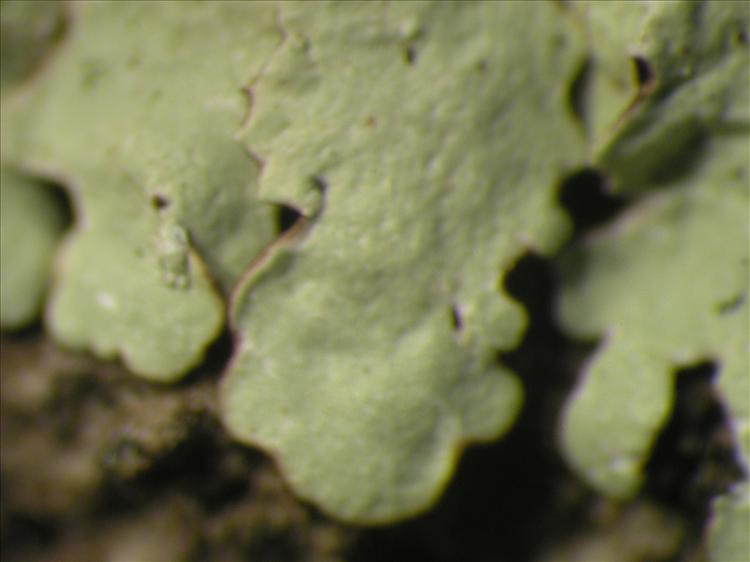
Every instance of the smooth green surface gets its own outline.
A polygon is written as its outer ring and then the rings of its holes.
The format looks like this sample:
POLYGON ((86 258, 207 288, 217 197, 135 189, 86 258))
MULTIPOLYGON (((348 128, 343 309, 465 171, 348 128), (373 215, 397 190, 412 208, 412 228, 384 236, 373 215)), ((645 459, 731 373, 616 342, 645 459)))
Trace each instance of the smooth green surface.
POLYGON ((497 363, 497 351, 516 347, 525 324, 524 311, 501 288, 503 274, 528 246, 547 253, 563 240, 568 229, 553 197, 558 180, 583 156, 583 139, 566 107, 564 94, 582 54, 582 45, 555 4, 485 3, 284 4, 281 21, 287 36, 256 87, 253 116, 243 138, 265 164, 260 186, 261 197, 294 205, 315 217, 307 235, 277 251, 238 288, 231 316, 241 344, 221 389, 226 425, 239 439, 262 446, 274 454, 297 492, 342 519, 364 523, 385 522, 423 510, 435 500, 452 471, 458 452, 466 441, 495 439, 511 424, 522 402, 518 379, 497 363), (518 41, 497 41, 519 29, 525 30, 518 41), (461 319, 454 327, 452 307, 461 319), (327 185, 322 195, 314 183, 327 185))
MULTIPOLYGON (((675 374, 679 369, 708 359, 718 364, 718 387, 726 403, 744 467, 750 467, 750 388, 748 323, 750 203, 750 60, 747 41, 750 4, 737 2, 657 2, 635 42, 654 70, 654 89, 626 113, 610 136, 599 142, 598 163, 619 191, 630 194, 649 191, 622 218, 563 255, 563 288, 560 311, 565 328, 583 338, 603 337, 563 415, 562 440, 567 458, 596 488, 619 497, 634 496, 643 479, 642 469, 657 435, 671 411, 675 374)), ((710 540, 713 561, 747 560, 748 509, 750 502, 746 483, 717 502, 717 517, 710 540)), ((621 25, 614 17, 610 24, 614 31, 621 25)))
POLYGON ((242 91, 258 74, 280 40, 275 6, 261 3, 174 3, 119 2, 73 4, 69 33, 37 81, 3 101, 2 158, 41 175, 54 177, 69 187, 75 203, 77 229, 69 241, 48 311, 48 325, 58 339, 66 344, 93 349, 105 356, 120 354, 133 371, 153 379, 172 381, 196 363, 224 323, 224 306, 218 292, 228 290, 274 232, 270 207, 258 203, 254 193, 258 168, 236 137, 249 111, 249 99, 242 91))
POLYGON ((52 188, 34 181, 6 168, 0 168, 0 324, 4 328, 20 328, 32 321, 38 316, 50 277, 53 253, 57 246, 66 222, 64 211, 52 192, 52 188))

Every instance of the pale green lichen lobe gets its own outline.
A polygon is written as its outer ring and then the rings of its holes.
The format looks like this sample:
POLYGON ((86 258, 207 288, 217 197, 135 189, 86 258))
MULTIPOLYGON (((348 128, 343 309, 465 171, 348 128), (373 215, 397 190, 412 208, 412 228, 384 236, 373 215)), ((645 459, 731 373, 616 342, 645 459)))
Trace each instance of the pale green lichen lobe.
POLYGON ((280 18, 286 37, 253 91, 253 114, 243 138, 264 164, 260 197, 289 204, 313 218, 304 238, 278 251, 236 290, 232 319, 242 345, 222 385, 224 419, 235 436, 273 452, 296 491, 336 516, 361 523, 388 522, 425 509, 434 502, 452 472, 459 449, 466 441, 493 439, 505 432, 521 407, 521 387, 515 375, 497 361, 498 351, 516 347, 526 322, 524 312, 501 288, 503 275, 529 246, 545 253, 554 250, 567 234, 567 224, 553 197, 558 178, 583 157, 583 139, 563 96, 583 53, 579 38, 555 4, 483 3, 285 3, 280 18), (498 41, 498 37, 524 28, 522 41, 498 41))
MULTIPOLYGON (((591 236, 564 256, 561 316, 566 329, 584 338, 603 337, 599 347, 589 362, 563 417, 562 441, 567 458, 596 488, 619 497, 632 497, 639 489, 648 455, 670 412, 676 371, 709 360, 717 364, 719 390, 727 406, 742 465, 750 467, 750 381, 748 361, 750 315, 747 300, 750 284, 747 241, 750 228, 750 52, 747 39, 750 8, 745 2, 655 2, 630 42, 653 71, 653 82, 632 107, 626 108, 616 128, 598 144, 598 164, 622 193, 643 195, 616 224, 591 236)), ((744 481, 717 502, 717 516, 710 541, 714 561, 743 559, 747 556, 748 488, 744 481)), ((609 24, 618 30, 621 22, 613 18, 609 24)))
POLYGON ((3 166, 0 170, 0 324, 4 328, 20 328, 37 318, 47 290, 52 267, 53 254, 68 220, 63 207, 50 186, 41 183, 3 166))
POLYGON ((2 159, 42 176, 61 178, 75 202, 75 229, 64 248, 46 316, 49 328, 61 342, 111 357, 119 354, 134 372, 157 381, 175 380, 196 364, 225 323, 224 296, 275 232, 271 207, 259 203, 255 195, 258 166, 236 138, 248 114, 248 99, 243 90, 258 75, 281 39, 276 23, 277 7, 266 3, 81 2, 70 5, 71 21, 65 37, 35 79, 2 99, 2 159))

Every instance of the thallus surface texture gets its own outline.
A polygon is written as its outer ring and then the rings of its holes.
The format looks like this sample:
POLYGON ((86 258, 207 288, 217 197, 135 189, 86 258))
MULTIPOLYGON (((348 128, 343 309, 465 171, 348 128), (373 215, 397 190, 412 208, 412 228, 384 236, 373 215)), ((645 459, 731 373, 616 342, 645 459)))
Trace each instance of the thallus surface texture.
MULTIPOLYGON (((740 3, 679 2, 313 3, 220 2, 192 3, 71 3, 65 35, 29 79, 2 76, 2 324, 12 328, 34 319, 46 296, 44 323, 59 342, 123 360, 132 372, 155 382, 177 381, 197 364, 226 325, 235 336, 234 354, 221 383, 221 415, 232 436, 271 452, 296 492, 338 518, 361 523, 384 523, 423 511, 438 499, 466 442, 494 440, 510 427, 523 402, 519 380, 497 357, 518 345, 526 324, 525 310, 503 291, 503 277, 526 251, 557 256, 563 277, 558 317, 569 334, 600 341, 561 419, 561 445, 570 464, 602 492, 623 498, 636 492, 650 447, 670 410, 673 372, 706 357, 720 364, 718 384, 726 399, 744 461, 748 465, 748 246, 748 22, 748 7, 740 3), (586 165, 604 172, 613 189, 634 201, 623 217, 558 253, 572 232, 556 197, 562 179, 586 165), (47 188, 32 176, 63 183, 73 203, 74 225, 64 236, 47 188), (300 212, 300 225, 278 240, 276 217, 280 204, 300 212), (568 96, 584 65, 589 65, 584 96, 574 112, 568 96), (639 82, 632 67, 634 55, 649 72, 639 82)), ((716 561, 740 551, 749 502, 746 484, 720 500, 711 542, 716 561)))

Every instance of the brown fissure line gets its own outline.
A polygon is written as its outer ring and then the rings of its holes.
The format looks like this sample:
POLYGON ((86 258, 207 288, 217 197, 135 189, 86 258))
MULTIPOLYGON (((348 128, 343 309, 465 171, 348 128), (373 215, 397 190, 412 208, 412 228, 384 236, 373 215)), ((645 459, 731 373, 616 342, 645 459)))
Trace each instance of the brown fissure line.
MULTIPOLYGON (((300 214, 295 223, 278 237, 266 245, 251 262, 231 289, 227 303, 227 319, 231 322, 231 312, 234 308, 240 289, 268 262, 270 258, 279 248, 289 245, 306 232, 311 222, 310 219, 300 214)), ((268 69, 278 55, 288 39, 289 34, 283 23, 282 7, 280 4, 276 11, 275 23, 280 39, 276 47, 257 73, 244 85, 240 89, 241 93, 245 95, 247 102, 245 111, 240 122, 239 131, 248 128, 254 112, 255 100, 254 88, 265 75, 268 69)), ((246 153, 256 166, 258 170, 258 181, 261 177, 265 166, 265 160, 246 143, 241 143, 246 153)))
POLYGON ((638 84, 638 90, 634 98, 623 111, 610 128, 610 132, 613 133, 619 129, 623 124, 635 111, 656 89, 657 82, 649 63, 644 57, 636 56, 632 59, 636 69, 638 84))
POLYGON ((281 248, 290 246, 304 238, 314 221, 309 218, 301 214, 294 224, 287 230, 277 238, 266 245, 252 261, 245 270, 231 291, 228 303, 228 308, 230 312, 234 309, 239 292, 268 262, 273 255, 281 248))
POLYGON ((287 40, 289 34, 283 25, 282 6, 279 4, 276 14, 275 22, 280 39, 278 44, 266 61, 262 64, 260 69, 248 82, 248 83, 240 88, 241 93, 247 98, 246 109, 240 123, 240 130, 244 129, 249 125, 252 115, 255 101, 253 89, 256 85, 265 75, 269 67, 278 55, 287 40))

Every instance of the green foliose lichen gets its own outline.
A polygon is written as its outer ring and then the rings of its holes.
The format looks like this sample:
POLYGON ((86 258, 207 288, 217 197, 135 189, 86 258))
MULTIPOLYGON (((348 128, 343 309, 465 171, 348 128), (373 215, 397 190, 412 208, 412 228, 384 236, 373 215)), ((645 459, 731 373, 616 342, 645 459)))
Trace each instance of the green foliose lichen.
POLYGON ((244 89, 260 71, 279 40, 274 5, 250 3, 199 3, 186 7, 176 3, 119 3, 81 3, 70 6, 70 27, 63 43, 53 54, 32 85, 9 94, 2 105, 2 159, 30 172, 65 182, 75 203, 77 222, 64 247, 47 314, 47 326, 60 341, 72 346, 89 348, 104 356, 120 355, 134 372, 157 381, 176 380, 198 361, 224 324, 223 292, 228 291, 246 265, 273 234, 271 208, 260 204, 254 194, 259 169, 236 138, 249 109, 244 89))
MULTIPOLYGON (((3 1, 3 62, 19 60, 3 77, 2 123, 3 204, 2 325, 29 322, 41 305, 53 253, 57 262, 44 319, 58 341, 108 357, 120 356, 134 373, 155 381, 175 381, 195 366, 228 321, 238 342, 221 389, 223 419, 233 436, 273 453, 296 492, 340 518, 363 523, 386 522, 424 510, 435 501, 466 441, 494 439, 507 430, 522 405, 522 386, 497 355, 517 346, 527 321, 523 308, 502 290, 502 279, 526 250, 551 255, 567 240, 570 228, 555 198, 562 177, 588 163, 603 171, 618 192, 639 199, 617 223, 564 252, 561 318, 569 333, 603 339, 565 413, 562 441, 570 463, 599 488, 611 494, 631 495, 640 483, 640 468, 670 409, 673 371, 696 360, 715 360, 745 461, 748 457, 747 349, 748 109, 747 5, 703 2, 375 3, 318 2, 80 3, 66 5, 66 34, 42 61, 37 50, 56 42, 59 5, 38 13, 3 1), (75 226, 58 249, 61 225, 37 198, 39 184, 31 175, 63 183, 73 201, 75 226), (278 240, 274 211, 280 203, 300 212, 299 222, 278 240), (10 40, 24 18, 40 22, 37 41, 10 40), (576 116, 568 101, 577 78, 581 92, 576 116)), ((736 547, 748 496, 740 487, 720 502, 712 543, 716 561, 736 547)))
MULTIPOLYGON (((597 165, 611 178, 613 187, 625 194, 645 193, 621 219, 569 251, 562 258, 564 284, 560 312, 565 328, 582 337, 603 337, 563 417, 563 446, 570 461, 599 489, 619 497, 631 497, 639 489, 647 456, 671 409, 674 374, 681 368, 706 360, 718 365, 718 387, 727 405, 744 470, 750 468, 750 399, 748 315, 748 234, 750 227, 750 59, 747 42, 750 7, 743 3, 690 3, 656 3, 631 38, 630 48, 650 66, 653 77, 597 148, 597 165)), ((740 560, 748 556, 748 486, 743 482, 717 504, 719 515, 710 541, 714 560, 740 560)), ((608 26, 621 30, 621 22, 613 17, 608 26)))
POLYGON ((3 167, 0 171, 0 263, 2 274, 0 281, 0 324, 4 328, 20 328, 32 321, 38 314, 45 296, 51 272, 52 258, 66 223, 66 217, 51 187, 29 179, 19 172, 3 167))
POLYGON ((284 3, 280 19, 287 35, 254 90, 253 116, 242 138, 265 163, 259 191, 262 198, 287 202, 311 216, 312 224, 297 243, 281 247, 237 286, 231 317, 242 342, 222 387, 224 415, 229 429, 242 440, 260 444, 276 454, 297 491, 338 515, 360 521, 386 521, 429 505, 447 480, 463 441, 493 439, 508 427, 521 406, 521 388, 515 376, 497 363, 497 352, 515 347, 525 324, 524 312, 501 289, 502 276, 528 247, 549 253, 565 238, 567 227, 553 197, 558 181, 583 155, 583 137, 565 104, 564 92, 582 55, 582 46, 558 7, 543 3, 533 10, 519 4, 371 4, 365 5, 284 3), (525 28, 528 40, 498 44, 496 36, 525 28))

